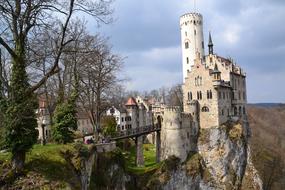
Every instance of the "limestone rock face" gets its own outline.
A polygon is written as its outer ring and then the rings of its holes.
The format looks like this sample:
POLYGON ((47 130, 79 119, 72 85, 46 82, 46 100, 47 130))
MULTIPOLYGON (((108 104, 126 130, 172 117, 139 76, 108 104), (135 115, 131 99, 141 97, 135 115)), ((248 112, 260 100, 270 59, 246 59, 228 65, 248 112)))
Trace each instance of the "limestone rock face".
POLYGON ((223 125, 200 130, 197 147, 197 153, 200 161, 191 161, 191 157, 181 164, 181 165, 177 170, 172 172, 168 182, 162 186, 162 189, 203 189, 207 190, 214 189, 227 189, 231 190, 240 189, 255 189, 259 190, 262 189, 262 183, 257 172, 252 163, 250 155, 250 149, 248 143, 250 132, 247 122, 241 122, 231 123, 229 122, 223 125), (246 185, 244 185, 244 181, 248 181, 246 185), (198 167, 194 165, 197 164, 198 162, 198 167))

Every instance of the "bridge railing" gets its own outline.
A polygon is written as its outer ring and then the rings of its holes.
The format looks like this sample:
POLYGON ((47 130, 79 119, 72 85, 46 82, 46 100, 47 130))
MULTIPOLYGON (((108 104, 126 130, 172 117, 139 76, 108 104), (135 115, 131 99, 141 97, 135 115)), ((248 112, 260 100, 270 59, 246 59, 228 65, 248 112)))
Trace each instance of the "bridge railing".
POLYGON ((154 131, 160 130, 160 126, 158 125, 147 125, 149 126, 145 126, 134 128, 129 129, 122 131, 117 131, 115 135, 114 134, 113 138, 117 138, 126 136, 126 137, 130 136, 134 136, 145 133, 150 133, 154 131))

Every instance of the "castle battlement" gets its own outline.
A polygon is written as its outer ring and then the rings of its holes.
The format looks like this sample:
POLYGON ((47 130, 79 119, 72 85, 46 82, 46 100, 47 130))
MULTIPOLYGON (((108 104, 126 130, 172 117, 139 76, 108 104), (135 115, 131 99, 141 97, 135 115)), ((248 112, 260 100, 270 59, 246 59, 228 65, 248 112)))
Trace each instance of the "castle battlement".
POLYGON ((181 108, 178 106, 166 106, 164 109, 165 112, 181 112, 181 108))

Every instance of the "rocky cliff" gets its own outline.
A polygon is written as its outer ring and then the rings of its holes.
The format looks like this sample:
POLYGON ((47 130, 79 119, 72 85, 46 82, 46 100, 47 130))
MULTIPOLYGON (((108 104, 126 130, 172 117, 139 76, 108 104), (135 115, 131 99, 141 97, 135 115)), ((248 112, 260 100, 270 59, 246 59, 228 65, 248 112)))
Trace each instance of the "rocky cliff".
MULTIPOLYGON (((135 176, 129 173, 125 173, 120 169, 120 179, 123 184, 127 184, 127 186, 121 186, 117 189, 179 189, 227 189, 231 190, 238 189, 262 189, 262 183, 257 172, 254 167, 251 161, 249 145, 250 130, 248 124, 244 122, 229 122, 221 126, 204 129, 199 131, 197 146, 197 150, 189 152, 187 159, 182 161, 173 155, 163 162, 160 168, 150 173, 139 176, 135 176)), ((115 167, 109 166, 111 174, 118 171, 118 165, 115 167)), ((112 175, 108 175, 108 181, 112 181, 112 175)), ((117 181, 115 177, 113 181, 117 181)))

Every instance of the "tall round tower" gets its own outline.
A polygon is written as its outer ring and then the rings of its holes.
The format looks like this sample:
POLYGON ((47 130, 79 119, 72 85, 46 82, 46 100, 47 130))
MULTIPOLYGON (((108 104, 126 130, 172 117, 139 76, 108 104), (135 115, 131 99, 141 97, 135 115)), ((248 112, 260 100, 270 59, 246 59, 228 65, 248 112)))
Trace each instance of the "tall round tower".
POLYGON ((181 38, 183 66, 183 81, 184 83, 188 72, 191 71, 191 66, 194 65, 194 60, 196 57, 196 52, 202 58, 204 55, 204 48, 203 27, 203 18, 201 14, 197 13, 188 13, 181 16, 180 19, 181 38))

